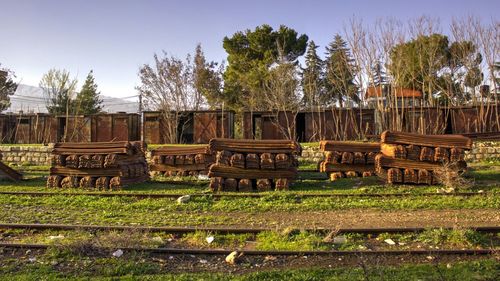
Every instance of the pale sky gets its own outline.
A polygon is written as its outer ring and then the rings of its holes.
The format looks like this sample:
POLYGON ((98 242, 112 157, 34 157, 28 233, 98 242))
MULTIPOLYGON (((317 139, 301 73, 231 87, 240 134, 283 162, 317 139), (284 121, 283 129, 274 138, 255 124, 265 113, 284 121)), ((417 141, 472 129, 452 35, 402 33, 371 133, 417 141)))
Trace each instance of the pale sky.
POLYGON ((137 74, 142 64, 151 62, 154 52, 159 53, 163 50, 177 57, 185 57, 187 53, 192 53, 197 43, 201 43, 208 60, 222 61, 227 57, 222 45, 223 37, 245 29, 252 29, 261 24, 269 24, 276 29, 281 23, 295 29, 299 34, 306 34, 319 45, 320 54, 336 33, 343 33, 343 26, 353 16, 361 19, 368 24, 379 18, 392 17, 403 20, 424 15, 440 18, 443 28, 447 26, 453 17, 472 15, 480 16, 486 19, 497 19, 500 9, 500 0, 448 1, 429 0, 409 1, 390 1, 386 0, 370 1, 305 1, 287 0, 217 1, 173 0, 169 1, 87 0, 0 0, 0 64, 14 71, 21 83, 37 86, 43 74, 51 68, 68 69, 81 83, 92 68, 102 94, 117 97, 133 96, 137 94, 134 88, 139 82, 137 74))

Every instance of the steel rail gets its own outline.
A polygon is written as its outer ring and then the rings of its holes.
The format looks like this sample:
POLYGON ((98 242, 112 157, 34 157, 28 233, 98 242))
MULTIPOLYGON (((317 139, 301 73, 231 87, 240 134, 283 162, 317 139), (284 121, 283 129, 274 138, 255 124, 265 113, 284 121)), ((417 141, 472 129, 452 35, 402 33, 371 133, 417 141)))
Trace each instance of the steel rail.
MULTIPOLYGON (((100 231, 126 230, 145 231, 157 232, 176 233, 190 233, 198 231, 225 233, 247 233, 254 234, 266 231, 276 231, 276 228, 241 228, 219 227, 203 227, 175 226, 171 227, 167 226, 138 226, 108 225, 80 225, 58 224, 27 224, 5 223, 0 223, 0 229, 25 229, 48 230, 81 230, 100 231)), ((376 234, 385 233, 397 233, 420 232, 431 229, 441 228, 442 229, 456 229, 452 227, 397 227, 393 228, 308 228, 310 229, 297 228, 291 229, 320 232, 352 233, 376 234)), ((480 232, 500 232, 500 226, 471 226, 465 228, 474 230, 480 232)))
POLYGON ((163 193, 144 193, 140 192, 134 193, 110 192, 70 192, 20 191, 0 191, 0 195, 31 196, 87 196, 110 197, 125 197, 148 198, 177 198, 185 195, 189 195, 193 197, 207 197, 207 196, 216 198, 227 197, 249 197, 258 198, 270 196, 280 196, 311 197, 353 198, 360 197, 362 198, 367 197, 383 198, 384 197, 414 197, 423 196, 427 197, 432 196, 461 196, 466 197, 475 196, 500 195, 500 193, 492 193, 484 192, 480 193, 476 192, 446 193, 371 193, 353 194, 331 193, 297 193, 293 192, 281 193, 268 193, 264 194, 260 193, 234 193, 230 194, 220 193, 196 193, 192 194, 180 193, 171 194, 163 193))
MULTIPOLYGON (((499 251, 494 249, 437 249, 435 250, 402 250, 350 251, 343 251, 329 250, 331 251, 320 250, 316 251, 312 250, 299 251, 279 250, 244 250, 240 251, 245 255, 250 256, 266 256, 270 255, 275 256, 334 256, 361 255, 491 255, 499 251)), ((108 247, 97 247, 94 249, 111 250, 121 249, 123 251, 145 252, 154 254, 205 255, 227 255, 233 252, 233 250, 221 249, 194 249, 172 248, 152 248, 130 247, 118 247, 114 248, 108 247)), ((45 249, 58 246, 43 244, 31 244, 9 243, 0 243, 0 248, 36 249, 45 249)))

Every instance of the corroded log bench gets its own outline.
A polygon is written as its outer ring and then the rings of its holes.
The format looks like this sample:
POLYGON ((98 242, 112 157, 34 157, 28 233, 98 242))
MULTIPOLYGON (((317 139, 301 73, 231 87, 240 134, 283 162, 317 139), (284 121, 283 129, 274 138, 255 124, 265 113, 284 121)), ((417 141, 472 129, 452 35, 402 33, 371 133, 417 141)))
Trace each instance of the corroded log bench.
POLYGON ((209 144, 210 151, 215 157, 215 163, 210 166, 208 176, 211 178, 210 187, 214 192, 221 191, 232 191, 247 192, 256 191, 287 190, 292 182, 297 176, 297 170, 298 162, 297 158, 301 153, 302 149, 297 142, 284 140, 272 140, 268 141, 254 140, 212 139, 209 144))
POLYGON ((361 176, 366 177, 375 175, 375 157, 380 150, 380 145, 377 143, 367 143, 343 141, 320 141, 320 149, 324 154, 325 157, 323 161, 319 163, 319 170, 328 174, 331 181, 345 177, 357 177, 361 176))
POLYGON ((47 187, 52 188, 79 188, 103 190, 112 190, 119 189, 128 184, 142 182, 149 179, 149 174, 145 156, 145 144, 141 142, 135 142, 122 141, 118 142, 71 143, 56 143, 52 152, 52 166, 50 170, 50 174, 47 180, 47 187))
POLYGON ((439 184, 440 173, 455 172, 459 172, 465 170, 467 166, 464 160, 465 151, 472 149, 472 140, 466 137, 458 135, 424 135, 409 133, 386 131, 381 134, 380 154, 375 158, 375 166, 377 174, 389 183, 431 184, 439 184))
POLYGON ((210 165, 214 163, 214 158, 209 151, 208 146, 204 145, 205 146, 165 146, 151 151, 151 158, 150 171, 154 173, 160 173, 166 176, 196 176, 200 174, 207 174, 210 165))

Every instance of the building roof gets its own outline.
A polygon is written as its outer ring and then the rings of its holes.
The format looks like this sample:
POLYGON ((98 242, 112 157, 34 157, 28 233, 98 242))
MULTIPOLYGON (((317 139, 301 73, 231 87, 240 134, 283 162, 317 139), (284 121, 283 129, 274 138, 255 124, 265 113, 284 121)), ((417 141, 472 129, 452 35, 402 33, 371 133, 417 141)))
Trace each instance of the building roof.
MULTIPOLYGON (((422 98, 423 96, 422 92, 417 90, 410 89, 404 88, 394 88, 393 91, 397 98, 422 98)), ((381 86, 371 86, 369 87, 368 87, 365 93, 365 99, 371 98, 382 97, 383 97, 384 88, 381 86)))

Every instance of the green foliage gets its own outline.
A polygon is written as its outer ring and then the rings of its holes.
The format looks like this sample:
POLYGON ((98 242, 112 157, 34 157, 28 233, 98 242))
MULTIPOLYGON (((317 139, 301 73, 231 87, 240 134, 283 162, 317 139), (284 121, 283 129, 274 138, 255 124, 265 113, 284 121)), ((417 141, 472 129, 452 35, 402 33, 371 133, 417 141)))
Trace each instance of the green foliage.
POLYGON ((395 85, 399 87, 414 89, 422 91, 425 95, 429 104, 434 106, 435 102, 434 94, 441 93, 437 97, 441 103, 447 103, 451 101, 455 104, 461 104, 470 100, 471 94, 467 92, 466 87, 473 89, 481 83, 484 78, 479 66, 482 60, 481 54, 477 53, 477 48, 471 41, 459 41, 450 43, 447 36, 440 34, 433 34, 431 35, 421 35, 414 39, 397 45, 392 48, 388 65, 388 69, 394 79, 395 85))
POLYGON ((224 67, 222 64, 218 69, 218 63, 211 61, 212 62, 207 62, 204 54, 201 47, 199 43, 196 47, 193 63, 194 63, 193 70, 193 79, 194 87, 199 94, 203 95, 206 99, 209 105, 213 109, 219 108, 222 98, 222 70, 224 67))
POLYGON ((100 92, 97 91, 97 85, 94 78, 92 69, 88 75, 82 88, 80 92, 78 93, 74 102, 74 108, 75 106, 74 112, 77 114, 95 114, 101 112, 102 108, 102 101, 100 98, 100 92))
POLYGON ((39 85, 43 89, 46 101, 46 106, 49 113, 56 115, 73 114, 72 100, 78 80, 70 78, 70 73, 65 70, 52 69, 43 75, 39 85))
POLYGON ((0 68, 0 112, 10 107, 11 103, 10 102, 10 96, 14 94, 17 88, 18 84, 16 83, 12 80, 13 74, 8 69, 4 69, 0 68))
POLYGON ((298 35, 296 31, 283 25, 276 31, 269 25, 257 26, 253 31, 249 30, 237 32, 231 37, 225 37, 223 41, 223 46, 228 54, 228 65, 224 73, 224 98, 228 105, 235 109, 243 109, 264 110, 269 109, 260 101, 265 100, 265 82, 269 74, 269 69, 272 64, 282 61, 290 63, 296 62, 297 58, 305 52, 308 38, 306 35, 298 35))
POLYGON ((370 78, 371 82, 370 84, 373 86, 379 86, 384 85, 388 83, 388 78, 381 61, 377 61, 371 68, 370 78))
POLYGON ((307 52, 305 58, 305 67, 302 72, 302 81, 301 81, 303 92, 302 105, 308 108, 314 106, 321 106, 324 101, 323 93, 324 95, 324 64, 320 57, 317 54, 317 50, 318 46, 311 40, 308 45, 307 52))
POLYGON ((342 38, 338 33, 326 49, 327 52, 325 61, 326 65, 325 84, 327 94, 324 102, 327 104, 331 104, 335 102, 339 103, 340 107, 344 107, 344 102, 350 100, 356 102, 360 101, 358 94, 357 96, 358 88, 354 82, 357 71, 346 42, 342 38))

